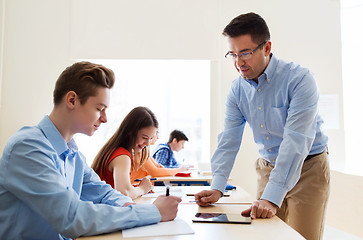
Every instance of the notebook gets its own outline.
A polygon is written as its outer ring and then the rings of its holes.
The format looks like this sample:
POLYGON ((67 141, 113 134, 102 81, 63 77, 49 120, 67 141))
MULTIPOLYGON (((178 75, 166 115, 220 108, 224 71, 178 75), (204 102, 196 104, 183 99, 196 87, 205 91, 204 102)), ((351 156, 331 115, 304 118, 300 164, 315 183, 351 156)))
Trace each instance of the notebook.
POLYGON ((177 218, 172 221, 166 222, 162 222, 155 224, 128 229, 122 230, 122 234, 123 238, 132 238, 149 237, 162 236, 173 235, 194 234, 194 231, 187 222, 177 217, 177 218))

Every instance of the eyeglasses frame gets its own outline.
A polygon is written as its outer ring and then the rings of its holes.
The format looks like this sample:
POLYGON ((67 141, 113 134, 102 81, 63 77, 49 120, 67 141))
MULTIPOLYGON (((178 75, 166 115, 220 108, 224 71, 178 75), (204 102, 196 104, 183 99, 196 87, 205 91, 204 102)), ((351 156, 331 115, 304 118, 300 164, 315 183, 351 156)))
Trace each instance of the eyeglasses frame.
POLYGON ((230 51, 225 54, 225 58, 228 58, 228 56, 231 56, 233 60, 236 60, 238 56, 239 59, 241 59, 245 58, 244 60, 249 59, 252 55, 254 53, 268 41, 266 39, 265 41, 258 45, 255 49, 250 52, 244 52, 237 54, 232 53, 234 52, 230 52, 230 51), (235 55, 236 55, 236 57, 232 56, 235 55), (247 59, 246 58, 246 56, 248 56, 250 57, 247 57, 247 59))

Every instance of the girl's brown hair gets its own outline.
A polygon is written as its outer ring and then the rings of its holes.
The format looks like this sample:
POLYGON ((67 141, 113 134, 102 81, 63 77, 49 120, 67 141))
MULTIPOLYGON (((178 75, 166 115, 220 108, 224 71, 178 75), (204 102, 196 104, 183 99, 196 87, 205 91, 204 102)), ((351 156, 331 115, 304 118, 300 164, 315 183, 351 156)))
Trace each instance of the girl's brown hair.
POLYGON ((145 107, 136 107, 125 117, 118 129, 114 134, 102 148, 99 152, 95 158, 91 167, 93 168, 95 172, 99 174, 102 171, 103 176, 106 176, 107 163, 109 159, 112 154, 117 148, 122 147, 128 150, 131 154, 132 159, 131 164, 131 171, 135 171, 141 167, 146 161, 149 157, 149 148, 145 147, 140 153, 133 155, 133 151, 136 146, 136 139, 138 131, 143 128, 148 127, 153 127, 158 128, 158 122, 153 112, 149 109, 145 107))

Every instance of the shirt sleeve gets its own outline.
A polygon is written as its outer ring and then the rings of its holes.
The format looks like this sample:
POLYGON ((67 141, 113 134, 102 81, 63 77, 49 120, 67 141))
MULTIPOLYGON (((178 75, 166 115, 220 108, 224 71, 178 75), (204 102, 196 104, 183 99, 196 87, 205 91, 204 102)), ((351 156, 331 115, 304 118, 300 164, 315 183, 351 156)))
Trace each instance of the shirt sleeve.
POLYGON ((304 161, 310 150, 314 140, 316 133, 318 106, 318 100, 319 96, 317 86, 315 80, 310 72, 308 72, 298 81, 294 85, 290 87, 291 94, 291 98, 287 112, 287 116, 283 134, 283 139, 280 145, 275 167, 272 171, 269 180, 261 197, 261 198, 272 202, 280 207, 286 194, 294 187, 300 178, 301 171, 304 161))
POLYGON ((235 161, 235 159, 240 147, 243 133, 246 121, 239 108, 237 104, 239 97, 239 93, 238 88, 234 88, 233 84, 227 96, 226 105, 224 124, 224 131, 218 135, 218 146, 211 160, 211 166, 213 177, 211 189, 217 189, 223 193, 225 189, 229 176, 235 161))
POLYGON ((154 155, 154 156, 157 162, 161 164, 166 167, 169 167, 170 165, 170 151, 166 148, 160 148, 154 155))
POLYGON ((178 168, 180 165, 177 161, 173 155, 173 153, 171 157, 170 166, 168 167, 173 168, 178 168))
POLYGON ((169 176, 174 175, 180 171, 178 169, 162 168, 156 166, 157 163, 156 163, 152 157, 149 157, 148 162, 147 160, 143 166, 143 168, 153 177, 158 177, 169 176))
MULTIPOLYGON (((97 200, 84 195, 84 199, 88 198, 94 202, 81 200, 78 194, 71 188, 67 187, 63 176, 55 166, 58 163, 54 160, 58 154, 48 145, 44 141, 28 139, 14 145, 8 158, 7 169, 7 177, 5 183, 5 188, 32 210, 32 214, 37 214, 57 232, 68 238, 75 238, 84 235, 94 235, 159 222, 161 218, 160 213, 154 204, 142 205, 131 205, 128 207, 122 207, 112 206, 106 203, 118 202, 116 194, 108 190, 98 182, 95 182, 95 195, 98 190, 100 194, 99 201, 107 204, 94 204, 97 200)), ((91 188, 94 177, 92 173, 85 173, 88 178, 85 183, 85 188, 91 188)))
POLYGON ((118 191, 114 190, 109 184, 105 184, 105 182, 101 181, 99 177, 92 168, 88 167, 88 165, 84 163, 84 176, 81 195, 81 200, 86 201, 92 201, 93 203, 100 204, 98 203, 106 204, 114 206, 123 206, 127 202, 133 202, 131 198, 122 194, 118 191))

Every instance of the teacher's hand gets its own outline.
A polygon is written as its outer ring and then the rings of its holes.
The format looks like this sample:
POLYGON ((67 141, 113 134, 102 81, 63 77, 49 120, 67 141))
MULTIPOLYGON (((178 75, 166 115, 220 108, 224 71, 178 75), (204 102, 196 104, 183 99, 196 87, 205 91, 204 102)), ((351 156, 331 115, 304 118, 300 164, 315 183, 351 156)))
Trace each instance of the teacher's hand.
POLYGON ((204 190, 196 194, 195 195, 195 200, 196 200, 198 205, 201 206, 207 206, 218 201, 222 194, 220 191, 214 189, 212 190, 204 190))
POLYGON ((270 218, 277 214, 276 213, 278 208, 276 205, 266 200, 258 200, 254 202, 253 202, 250 208, 243 211, 242 212, 241 214, 244 215, 250 215, 252 219, 261 218, 270 218))

